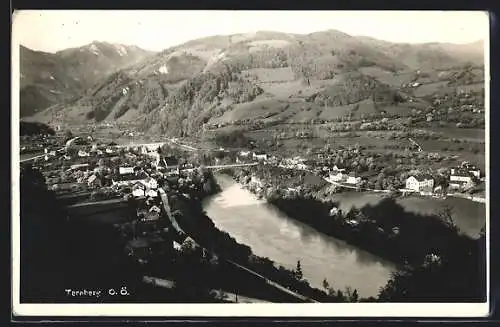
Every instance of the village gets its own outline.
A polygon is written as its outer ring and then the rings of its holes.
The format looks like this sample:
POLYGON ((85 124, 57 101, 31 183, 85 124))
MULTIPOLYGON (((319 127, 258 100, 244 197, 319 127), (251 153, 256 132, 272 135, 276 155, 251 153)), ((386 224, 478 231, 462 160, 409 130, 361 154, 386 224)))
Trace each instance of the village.
POLYGON ((319 160, 308 159, 298 156, 291 158, 279 158, 275 156, 270 156, 262 152, 245 151, 240 151, 235 161, 241 163, 250 160, 260 162, 266 165, 275 166, 285 169, 303 171, 319 176, 329 183, 338 186, 340 193, 342 188, 360 191, 368 191, 388 193, 394 196, 405 196, 411 194, 423 196, 430 196, 443 198, 447 196, 455 196, 469 199, 473 201, 485 203, 484 194, 480 195, 480 186, 485 180, 484 173, 474 165, 465 161, 459 165, 448 168, 442 168, 436 171, 426 170, 428 171, 409 170, 392 177, 392 183, 385 189, 381 179, 386 176, 365 172, 360 173, 355 170, 350 170, 340 164, 332 164, 331 160, 325 159, 323 154, 318 154, 319 160))

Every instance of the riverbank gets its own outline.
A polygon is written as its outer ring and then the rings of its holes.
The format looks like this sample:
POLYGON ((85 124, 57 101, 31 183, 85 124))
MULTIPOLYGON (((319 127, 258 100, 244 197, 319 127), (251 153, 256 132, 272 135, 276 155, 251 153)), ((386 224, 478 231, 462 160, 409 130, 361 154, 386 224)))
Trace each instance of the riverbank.
MULTIPOLYGON (((173 210, 178 210, 184 214, 177 216, 178 224, 198 243, 210 251, 219 255, 220 261, 230 261, 248 268, 288 289, 320 302, 345 302, 358 301, 357 292, 355 297, 344 295, 342 291, 334 291, 328 288, 328 294, 324 291, 310 286, 309 282, 304 279, 297 271, 287 269, 281 266, 276 267, 273 261, 267 258, 260 257, 254 254, 251 248, 245 245, 239 243, 227 233, 218 229, 210 218, 204 213, 201 202, 197 199, 193 197, 189 198, 177 196, 171 204, 173 210)), ((247 280, 246 285, 238 284, 239 288, 244 287, 246 295, 262 299, 265 295, 263 289, 253 282, 247 280)), ((213 193, 209 193, 202 197, 213 195, 213 193)), ((375 297, 370 300, 374 301, 375 297)))
POLYGON ((366 205, 360 208, 354 208, 345 213, 338 209, 339 202, 319 200, 312 194, 300 195, 287 193, 268 183, 263 183, 261 176, 249 170, 240 170, 239 174, 233 170, 232 176, 238 182, 252 192, 258 194, 287 215, 304 223, 327 235, 343 240, 351 244, 399 265, 409 264, 414 265, 420 264, 428 254, 434 253, 444 256, 455 250, 452 246, 459 247, 467 246, 472 241, 469 237, 458 234, 456 228, 450 225, 449 221, 443 222, 447 217, 437 218, 430 215, 422 215, 412 212, 408 212, 392 198, 385 198, 375 205, 366 205))
POLYGON ((324 234, 318 231, 310 226, 288 216, 264 200, 260 200, 253 194, 234 181, 231 177, 221 174, 216 174, 216 180, 224 191, 205 200, 203 206, 206 212, 217 228, 230 234, 237 242, 250 246, 254 254, 263 257, 267 257, 288 269, 295 269, 298 260, 300 260, 303 275, 312 287, 323 289, 325 279, 337 289, 344 290, 348 287, 356 289, 361 297, 377 296, 380 288, 386 285, 391 276, 397 269, 394 265, 380 258, 340 240, 324 234))

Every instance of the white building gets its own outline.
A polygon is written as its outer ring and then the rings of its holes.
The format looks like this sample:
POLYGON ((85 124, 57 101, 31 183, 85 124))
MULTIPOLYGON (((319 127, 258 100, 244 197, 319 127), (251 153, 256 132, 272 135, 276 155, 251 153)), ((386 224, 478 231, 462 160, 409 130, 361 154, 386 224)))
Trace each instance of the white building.
POLYGON ((473 186, 473 174, 467 171, 452 169, 452 173, 450 176, 449 187, 453 189, 465 189, 473 186))
POLYGON ((360 183, 361 181, 361 177, 357 177, 355 173, 354 172, 350 172, 348 176, 346 182, 347 184, 356 185, 360 183))
POLYGON ((158 194, 157 190, 152 189, 148 189, 146 193, 144 194, 149 197, 153 197, 153 198, 158 196, 158 194))
POLYGON ((87 157, 91 155, 87 152, 83 150, 79 150, 78 152, 78 156, 81 157, 87 157))
POLYGON ((156 189, 158 188, 158 184, 156 180, 157 179, 151 178, 153 177, 149 177, 143 181, 143 184, 148 188, 152 189, 156 189))
POLYGON ((417 175, 413 175, 407 178, 406 183, 406 189, 412 190, 418 192, 429 192, 433 190, 434 183, 434 179, 430 175, 426 174, 419 174, 417 175))
POLYGON ((332 172, 343 172, 341 173, 345 172, 345 169, 344 168, 340 168, 336 165, 334 165, 333 169, 332 167, 332 172))
POLYGON ((337 172, 335 173, 333 172, 329 174, 328 181, 333 182, 337 182, 341 181, 345 179, 345 175, 341 172, 337 172))
POLYGON ((149 212, 153 212, 160 213, 161 211, 161 210, 158 206, 154 205, 149 209, 149 212))
POLYGON ((451 174, 453 175, 461 173, 467 172, 471 174, 477 178, 480 178, 481 174, 481 170, 475 166, 467 162, 463 162, 461 166, 462 167, 452 168, 451 170, 451 174))
POLYGON ((134 168, 132 167, 119 167, 119 174, 121 175, 130 174, 134 173, 134 168))
POLYGON ((253 153, 253 159, 256 160, 267 160, 267 154, 263 153, 253 153))
POLYGON ((144 172, 140 172, 136 174, 132 173, 133 174, 125 174, 113 179, 112 184, 117 186, 132 185, 137 183, 141 183, 144 188, 143 182, 148 178, 147 174, 143 173, 144 172))
POLYGON ((296 168, 301 170, 305 170, 309 168, 306 164, 302 163, 300 163, 296 165, 296 168))
POLYGON ((468 172, 452 171, 452 173, 450 176, 450 183, 453 182, 463 182, 467 183, 472 182, 472 177, 470 173, 468 172))
POLYGON ((132 191, 132 195, 135 197, 141 197, 145 196, 145 189, 143 185, 138 183, 136 184, 135 184, 132 191))

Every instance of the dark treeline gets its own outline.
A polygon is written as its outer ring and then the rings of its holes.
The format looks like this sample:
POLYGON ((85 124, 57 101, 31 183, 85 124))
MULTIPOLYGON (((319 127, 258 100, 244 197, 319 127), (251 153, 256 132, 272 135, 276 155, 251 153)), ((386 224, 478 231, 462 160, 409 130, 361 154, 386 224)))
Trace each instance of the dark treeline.
MULTIPOLYGON (((127 239, 113 225, 91 217, 77 217, 68 214, 53 192, 47 189, 43 176, 38 170, 27 165, 22 167, 20 178, 20 215, 20 299, 21 303, 108 303, 139 302, 147 303, 154 302, 163 303, 194 302, 202 300, 204 302, 220 302, 203 290, 197 291, 182 282, 173 289, 168 289, 146 284, 142 280, 144 275, 159 268, 164 270, 170 266, 163 261, 158 265, 161 258, 148 267, 141 266, 124 252, 127 239), (79 290, 101 290, 101 298, 86 297, 71 297, 66 294, 66 289, 79 290), (125 286, 129 295, 125 296, 110 296, 107 291, 112 288, 119 292, 125 286)), ((127 220, 129 215, 124 211, 123 218, 127 220)), ((131 210, 131 214, 136 210, 131 210)))
POLYGON ((49 126, 45 124, 37 122, 27 122, 21 121, 20 124, 20 135, 23 136, 29 136, 46 134, 47 135, 55 135, 55 131, 49 126))
POLYGON ((214 139, 217 144, 224 147, 241 148, 250 147, 252 143, 252 140, 245 136, 242 130, 236 130, 231 132, 225 133, 218 133, 214 139))
MULTIPOLYGON (((84 289, 92 290, 122 286, 133 287, 134 283, 134 270, 124 261, 117 260, 113 262, 109 258, 120 258, 119 241, 116 236, 105 226, 93 226, 80 220, 72 219, 67 219, 68 215, 58 202, 53 192, 47 190, 44 179, 40 172, 27 166, 21 169, 21 234, 21 267, 21 288, 20 293, 22 302, 75 302, 96 301, 88 298, 74 298, 66 295, 65 289, 79 290, 84 289)), ((104 297, 97 301, 107 301, 104 297)))

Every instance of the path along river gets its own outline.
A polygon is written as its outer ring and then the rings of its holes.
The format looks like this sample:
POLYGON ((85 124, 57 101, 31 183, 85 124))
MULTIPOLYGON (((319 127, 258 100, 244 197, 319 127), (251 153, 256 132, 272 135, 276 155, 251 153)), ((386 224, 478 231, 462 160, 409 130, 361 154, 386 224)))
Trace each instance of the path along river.
POLYGON ((262 257, 267 257, 277 264, 291 269, 295 268, 298 260, 300 260, 304 277, 313 287, 322 288, 322 283, 325 277, 333 288, 342 290, 348 286, 356 290, 362 297, 376 296, 380 287, 384 286, 388 280, 391 272, 395 270, 395 266, 375 256, 334 238, 327 236, 304 224, 290 218, 263 200, 259 200, 251 193, 243 188, 226 175, 217 175, 217 182, 222 187, 222 192, 205 200, 204 207, 207 214, 213 221, 217 228, 227 232, 240 243, 250 246, 255 254, 262 257))

